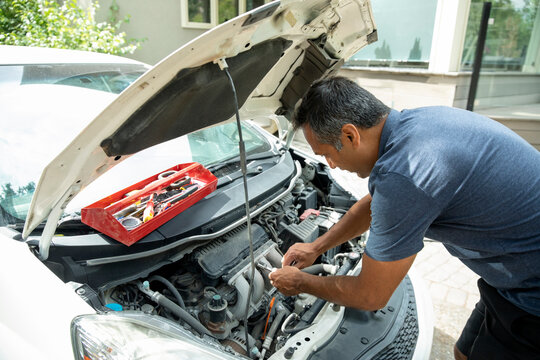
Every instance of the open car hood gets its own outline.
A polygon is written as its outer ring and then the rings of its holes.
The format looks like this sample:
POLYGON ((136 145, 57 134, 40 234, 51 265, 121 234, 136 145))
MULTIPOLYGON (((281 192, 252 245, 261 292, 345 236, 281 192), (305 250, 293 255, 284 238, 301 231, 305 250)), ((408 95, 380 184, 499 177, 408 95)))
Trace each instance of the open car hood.
POLYGON ((364 46, 376 40, 376 31, 369 0, 311 0, 307 1, 275 1, 241 15, 203 34, 168 56, 127 88, 70 143, 43 171, 32 200, 23 232, 24 239, 47 218, 47 223, 40 239, 41 258, 46 258, 49 245, 64 207, 79 191, 105 172, 132 154, 152 146, 214 124, 228 120, 235 115, 234 98, 228 78, 217 63, 225 59, 235 84, 242 119, 253 119, 260 117, 291 116, 297 103, 313 81, 334 74, 344 61, 364 46))

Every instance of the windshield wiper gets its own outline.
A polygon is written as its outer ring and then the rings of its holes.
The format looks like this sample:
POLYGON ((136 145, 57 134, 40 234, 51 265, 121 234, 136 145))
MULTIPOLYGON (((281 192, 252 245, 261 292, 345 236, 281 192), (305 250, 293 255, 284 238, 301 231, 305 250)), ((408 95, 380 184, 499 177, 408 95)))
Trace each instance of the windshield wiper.
MULTIPOLYGON (((222 162, 212 165, 205 167, 212 172, 217 171, 227 166, 241 162, 240 161, 240 157, 239 155, 224 162, 222 162)), ((270 158, 281 155, 280 154, 272 151, 267 151, 259 153, 246 157, 246 161, 261 160, 270 158)))

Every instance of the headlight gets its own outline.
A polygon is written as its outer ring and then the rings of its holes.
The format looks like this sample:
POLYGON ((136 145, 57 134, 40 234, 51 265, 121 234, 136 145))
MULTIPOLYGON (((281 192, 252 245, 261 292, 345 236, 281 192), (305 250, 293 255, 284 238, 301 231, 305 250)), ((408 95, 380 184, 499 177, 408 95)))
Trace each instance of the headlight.
POLYGON ((190 359, 212 360, 217 359, 238 359, 239 356, 233 356, 215 348, 208 342, 199 341, 194 335, 189 335, 186 330, 176 328, 171 324, 148 315, 101 315, 96 314, 79 316, 72 321, 71 332, 75 356, 77 360, 129 360, 141 359, 150 360, 157 359, 162 360, 173 359, 177 360, 190 359))

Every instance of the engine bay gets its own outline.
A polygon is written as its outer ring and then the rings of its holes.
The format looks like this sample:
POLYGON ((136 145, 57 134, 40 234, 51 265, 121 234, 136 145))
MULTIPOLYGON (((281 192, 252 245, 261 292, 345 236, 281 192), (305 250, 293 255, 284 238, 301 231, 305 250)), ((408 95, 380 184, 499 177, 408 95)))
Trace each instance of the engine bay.
MULTIPOLYGON (((310 327, 327 301, 303 293, 289 297, 280 293, 270 283, 268 275, 273 268, 280 268, 283 255, 292 244, 299 242, 312 242, 331 228, 345 214, 345 206, 340 207, 335 204, 347 205, 355 201, 352 196, 337 186, 325 172, 319 173, 323 168, 320 164, 303 161, 302 174, 294 178, 289 191, 252 219, 251 227, 253 242, 254 269, 250 256, 247 225, 242 224, 223 234, 192 248, 181 257, 142 276, 121 282, 102 283, 91 288, 86 283, 85 299, 99 311, 113 311, 136 312, 162 317, 186 327, 196 336, 208 337, 224 351, 260 359, 270 358, 276 351, 294 352, 294 347, 287 345, 289 339, 297 333, 310 327), (329 201, 329 196, 324 193, 334 196, 333 201, 329 201)), ((315 275, 326 276, 345 274, 357 265, 361 258, 365 240, 363 236, 325 253, 311 266, 302 270, 315 275)))
MULTIPOLYGON (((170 333, 180 347, 191 341, 198 349, 210 347, 219 353, 218 358, 284 359, 372 358, 376 354, 385 354, 381 359, 392 358, 410 360, 418 337, 418 328, 415 294, 411 280, 406 276, 383 310, 372 312, 338 306, 308 294, 285 296, 272 286, 267 275, 274 269, 281 267, 283 255, 294 243, 310 243, 331 229, 357 200, 337 183, 325 165, 297 149, 281 150, 275 153, 252 159, 248 165, 252 247, 250 244, 242 185, 238 163, 229 162, 211 170, 219 180, 217 190, 178 215, 136 243, 128 247, 70 217, 59 225, 51 246, 49 258, 43 263, 93 309, 109 330, 120 321, 134 321, 141 325, 170 333), (357 342, 359 335, 365 341, 357 342)), ((301 270, 317 276, 354 275, 359 273, 367 235, 364 234, 320 255, 313 265, 301 270)), ((85 334, 90 319, 87 315, 78 323, 76 339, 87 339, 84 346, 90 346, 85 334)), ((27 242, 37 254, 38 238, 31 238, 27 242)), ((103 333, 103 341, 116 338, 113 333, 103 333)), ((147 339, 149 332, 139 333, 142 339, 147 339)), ((93 349, 97 355, 108 348, 93 349)))
MULTIPOLYGON (((103 293, 101 298, 106 307, 113 309, 131 310, 164 317, 171 320, 190 324, 196 333, 213 337, 225 347, 229 347, 236 353, 247 355, 244 325, 242 321, 248 308, 248 323, 249 343, 257 349, 261 359, 286 345, 287 338, 311 324, 325 302, 307 294, 290 297, 280 294, 269 282, 268 275, 272 268, 281 268, 282 253, 279 243, 274 242, 261 225, 256 223, 252 225, 254 241, 254 255, 257 266, 254 272, 252 293, 250 297, 251 265, 248 248, 246 226, 236 229, 222 237, 198 249, 178 263, 163 267, 146 278, 116 286, 103 293), (190 316, 203 326, 193 325, 190 316)), ((304 270, 314 274, 328 275, 347 273, 360 259, 361 244, 357 243, 338 253, 326 254, 321 262, 304 270)), ((286 226, 289 236, 302 236, 302 227, 312 229, 313 233, 339 218, 339 213, 332 210, 323 210, 311 215, 291 228, 286 226)), ((266 222, 276 213, 269 211, 256 220, 266 222)), ((282 246, 290 242, 279 239, 282 246)))

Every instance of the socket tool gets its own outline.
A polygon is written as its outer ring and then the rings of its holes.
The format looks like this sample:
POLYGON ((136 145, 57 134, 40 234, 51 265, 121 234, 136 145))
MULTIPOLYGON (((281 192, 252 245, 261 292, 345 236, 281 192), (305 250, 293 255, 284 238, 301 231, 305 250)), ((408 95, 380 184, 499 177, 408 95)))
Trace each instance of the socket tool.
POLYGON ((278 269, 274 267, 272 267, 261 262, 259 262, 255 265, 258 267, 263 270, 268 270, 266 271, 272 272, 278 269))

